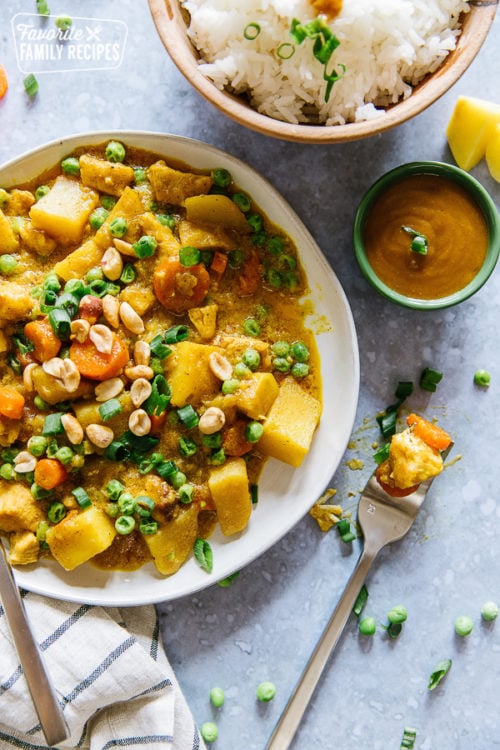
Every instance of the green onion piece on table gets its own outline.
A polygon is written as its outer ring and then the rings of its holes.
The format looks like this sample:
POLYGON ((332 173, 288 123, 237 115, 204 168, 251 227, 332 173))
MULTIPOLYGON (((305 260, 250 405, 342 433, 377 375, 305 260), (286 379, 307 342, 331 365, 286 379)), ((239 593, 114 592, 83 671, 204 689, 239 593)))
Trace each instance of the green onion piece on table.
POLYGON ((415 729, 407 726, 404 730, 403 735, 400 746, 400 750, 410 749, 414 748, 414 745, 416 738, 417 733, 415 729))
POLYGON ((438 662, 434 668, 430 676, 428 684, 428 689, 431 690, 435 689, 451 668, 452 664, 452 659, 446 659, 438 662))
POLYGON ((228 587, 237 579, 239 575, 239 571, 234 572, 234 573, 219 581, 218 580, 218 585, 223 588, 227 588, 228 587))
POLYGON ((23 80, 23 84, 26 92, 30 97, 34 97, 37 93, 39 89, 39 85, 37 80, 34 74, 30 73, 23 80))
POLYGON ((432 368, 427 367, 422 371, 419 383, 420 387, 424 390, 435 392, 437 384, 439 384, 443 377, 443 373, 432 368))
POLYGON ((369 596, 367 587, 364 583, 361 588, 352 610, 355 616, 359 617, 363 610, 365 606, 369 596))

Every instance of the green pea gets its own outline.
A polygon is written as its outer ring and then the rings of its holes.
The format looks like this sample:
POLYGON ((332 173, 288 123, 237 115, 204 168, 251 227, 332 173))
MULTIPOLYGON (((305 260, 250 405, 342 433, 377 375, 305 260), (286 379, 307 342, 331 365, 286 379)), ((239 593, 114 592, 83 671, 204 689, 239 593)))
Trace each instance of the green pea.
POLYGON ((122 238, 126 234, 128 229, 128 225, 125 219, 121 217, 117 217, 111 221, 109 227, 111 235, 116 238, 122 238))
POLYGON ((66 466, 71 464, 73 459, 74 454, 70 447, 63 446, 56 452, 55 457, 58 460, 64 465, 66 466))
POLYGON ((50 190, 49 186, 45 185, 41 185, 35 189, 35 198, 37 201, 39 200, 50 192, 50 190))
POLYGON ((45 452, 48 444, 47 437, 41 436, 37 436, 33 436, 28 440, 27 447, 28 450, 33 456, 38 457, 42 456, 45 452))
POLYGON ((137 167, 133 169, 134 175, 134 181, 136 185, 142 184, 148 181, 146 169, 141 167, 137 167))
POLYGON ((405 622, 407 618, 407 612, 406 608, 402 605, 397 605, 390 610, 388 614, 388 619, 391 624, 399 624, 405 622))
POLYGON ((66 31, 71 28, 72 24, 72 20, 70 16, 62 15, 58 15, 55 21, 55 24, 57 28, 63 31, 66 31))
POLYGON ((231 175, 229 171, 223 168, 219 168, 212 171, 212 176, 214 184, 219 187, 227 187, 231 184, 232 179, 231 175))
POLYGON ((291 351, 292 355, 297 362, 305 363, 309 360, 310 354, 307 346, 303 342, 297 341, 292 344, 291 351))
POLYGON ((267 273, 267 280, 270 285, 274 288, 280 288, 282 285, 282 281, 283 281, 281 273, 278 270, 270 268, 267 273))
POLYGON ((9 275, 14 274, 18 266, 18 262, 14 255, 8 254, 4 254, 0 256, 0 273, 5 275, 9 275))
POLYGON ((61 163, 61 169, 65 174, 74 175, 80 175, 80 170, 79 159, 75 157, 68 157, 63 159, 61 163))
POLYGON ((134 512, 135 508, 135 499, 132 494, 127 492, 123 492, 118 499, 118 506, 122 514, 126 515, 130 515, 134 512))
POLYGON ((489 387, 491 380, 491 376, 489 372, 483 369, 480 369, 475 372, 474 377, 474 383, 481 387, 489 387))
POLYGON ((89 218, 89 222, 92 229, 97 230, 102 226, 108 217, 109 213, 103 206, 98 206, 92 213, 89 218))
POLYGON ((297 362, 292 365, 291 370, 291 374, 296 378, 302 378, 308 375, 309 371, 309 365, 301 362, 297 362))
POLYGON ((224 703, 225 699, 225 694, 223 689, 219 687, 215 687, 210 690, 210 700, 213 706, 217 708, 221 707, 224 703))
POLYGON ((279 340, 272 344, 271 349, 276 356, 281 358, 289 356, 291 348, 289 343, 283 340, 279 340))
POLYGON ((187 478, 185 474, 180 471, 176 471, 169 480, 171 485, 176 489, 180 489, 186 482, 187 478))
POLYGON ((222 393, 225 395, 234 393, 240 386, 240 382, 237 378, 232 378, 227 380, 223 381, 221 388, 222 393))
POLYGON ((235 377, 241 380, 250 377, 251 371, 247 365, 242 362, 237 362, 233 369, 233 373, 235 377))
POLYGON ((217 725, 213 722, 207 721, 202 724, 200 728, 200 733, 202 737, 205 742, 212 743, 216 741, 218 737, 218 730, 217 725))
POLYGON ((104 276, 102 268, 97 265, 89 270, 86 274, 85 278, 88 283, 95 281, 103 280, 104 276))
POLYGON ((247 441, 251 443, 255 443, 259 441, 263 434, 264 430, 263 426, 260 422, 252 421, 247 424, 245 430, 245 436, 247 441))
POLYGON ((275 696, 276 692, 276 687, 273 682, 268 681, 264 681, 257 686, 256 692, 256 696, 259 701, 264 702, 268 702, 272 700, 275 696))
POLYGON ((499 609, 498 605, 492 601, 488 601, 482 606, 481 611, 481 615, 483 619, 488 622, 495 620, 498 615, 499 609))
POLYGON ((241 211, 245 213, 249 211, 251 207, 251 202, 248 196, 241 192, 237 192, 233 194, 232 193, 231 198, 235 204, 239 207, 241 211))
POLYGON ((375 618, 368 616, 362 619, 359 623, 359 632, 363 635, 368 636, 372 636, 375 634, 377 627, 375 618))
POLYGON ((14 479, 15 475, 14 468, 12 464, 8 463, 5 463, 0 466, 0 477, 8 481, 14 479))
POLYGON ((254 349, 250 348, 246 349, 242 356, 242 360, 243 364, 247 366, 251 371, 256 371, 260 365, 261 359, 260 354, 254 349))
POLYGON ((458 617, 455 621, 455 631, 458 636, 464 637, 468 635, 472 632, 473 628, 473 623, 471 619, 467 616, 462 615, 458 617))
POLYGON ((124 161, 126 153, 125 147, 120 142, 116 141, 110 141, 107 145, 105 149, 105 153, 106 159, 112 162, 118 162, 120 163, 124 161))
POLYGON ((285 242, 282 236, 275 235, 268 238, 266 243, 266 247, 269 252, 274 255, 280 255, 283 251, 285 242))
POLYGON ((101 204, 106 210, 111 211, 112 209, 115 205, 117 201, 117 197, 109 195, 106 194, 101 196, 101 204))
POLYGON ((244 255, 243 251, 239 249, 235 249, 228 253, 228 263, 231 269, 235 269, 239 268, 242 264, 244 260, 244 255))
POLYGON ((256 213, 248 215, 247 220, 253 231, 258 233, 262 231, 263 223, 262 216, 256 213))
POLYGON ((135 520, 132 516, 128 515, 121 515, 116 519, 115 524, 115 528, 118 533, 122 535, 127 535, 131 533, 134 529, 136 524, 135 520))
POLYGON ((49 409, 49 405, 38 395, 36 397, 35 395, 33 402, 36 408, 40 411, 45 411, 49 409))
POLYGON ((286 358, 282 357, 277 357, 272 360, 272 367, 280 372, 287 372, 291 369, 291 364, 286 358))

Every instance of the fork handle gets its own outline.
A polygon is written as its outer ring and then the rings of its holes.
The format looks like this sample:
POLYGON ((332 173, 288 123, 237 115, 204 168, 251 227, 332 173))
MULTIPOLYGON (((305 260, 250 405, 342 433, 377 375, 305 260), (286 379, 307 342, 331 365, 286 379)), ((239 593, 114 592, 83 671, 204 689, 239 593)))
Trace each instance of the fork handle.
POLYGON ((9 626, 15 643, 24 673, 31 695, 47 744, 52 747, 68 737, 69 731, 56 694, 44 665, 38 646, 30 627, 25 609, 22 601, 9 564, 6 559, 4 548, 0 541, 0 587, 1 599, 9 626))
POLYGON ((289 748, 330 655, 336 645, 345 626, 369 570, 379 550, 369 550, 365 548, 361 554, 341 597, 310 658, 279 720, 267 745, 265 750, 285 750, 289 748))

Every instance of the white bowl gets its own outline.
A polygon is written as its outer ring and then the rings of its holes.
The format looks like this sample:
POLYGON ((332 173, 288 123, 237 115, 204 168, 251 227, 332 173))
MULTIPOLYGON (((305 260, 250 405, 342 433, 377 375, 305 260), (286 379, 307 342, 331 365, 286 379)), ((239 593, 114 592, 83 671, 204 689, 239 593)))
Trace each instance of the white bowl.
POLYGON ((214 561, 212 574, 207 574, 190 558, 174 576, 166 578, 158 573, 151 562, 135 572, 106 572, 87 563, 70 572, 65 571, 53 560, 43 560, 35 566, 19 567, 15 572, 17 583, 25 589, 61 599, 117 606, 136 605, 173 599, 200 590, 226 577, 250 562, 283 537, 306 513, 323 492, 339 464, 349 440, 356 411, 359 388, 359 359, 356 334, 349 305, 339 282, 310 234, 290 207, 276 190, 254 170, 233 156, 204 143, 183 137, 145 132, 108 131, 71 136, 42 146, 0 167, 0 186, 6 188, 28 181, 69 155, 75 148, 103 143, 113 139, 160 154, 199 169, 227 168, 241 189, 249 193, 269 218, 291 236, 300 251, 301 261, 308 278, 314 312, 308 320, 309 327, 317 333, 317 342, 321 359, 321 374, 324 385, 322 418, 309 453, 299 470, 274 460, 268 460, 259 483, 259 501, 246 530, 238 536, 227 538, 217 531, 210 538, 214 561))

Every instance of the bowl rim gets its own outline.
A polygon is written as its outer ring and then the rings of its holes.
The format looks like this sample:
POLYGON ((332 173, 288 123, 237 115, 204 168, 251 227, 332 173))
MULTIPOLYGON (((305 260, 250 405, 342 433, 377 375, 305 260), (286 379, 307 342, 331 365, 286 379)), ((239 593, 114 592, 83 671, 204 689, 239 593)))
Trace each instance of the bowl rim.
POLYGON ((468 299, 484 285, 493 272, 500 254, 500 217, 494 201, 484 186, 473 176, 459 167, 446 162, 434 161, 416 161, 400 165, 380 176, 363 195, 356 211, 353 225, 352 238, 355 256, 363 276, 380 294, 391 301, 408 308, 423 310, 435 310, 453 306, 468 299), (388 187, 410 176, 428 174, 451 179, 466 190, 481 210, 488 227, 488 245, 484 262, 476 276, 464 287, 450 295, 433 299, 420 299, 407 296, 394 290, 382 281, 374 271, 367 258, 364 246, 363 233, 366 218, 374 202, 388 187))
POLYGON ((185 32, 187 26, 179 0, 148 0, 151 13, 161 41, 175 65, 196 90, 218 109, 233 120, 249 129, 271 137, 294 142, 316 144, 336 143, 364 139, 395 127, 425 110, 446 92, 466 70, 475 58, 488 34, 496 13, 499 0, 471 0, 469 12, 465 14, 455 50, 451 51, 439 68, 416 86, 410 96, 387 109, 384 114, 366 121, 327 126, 321 125, 293 124, 274 119, 255 110, 240 97, 219 89, 200 72, 197 63, 199 55, 185 32))

